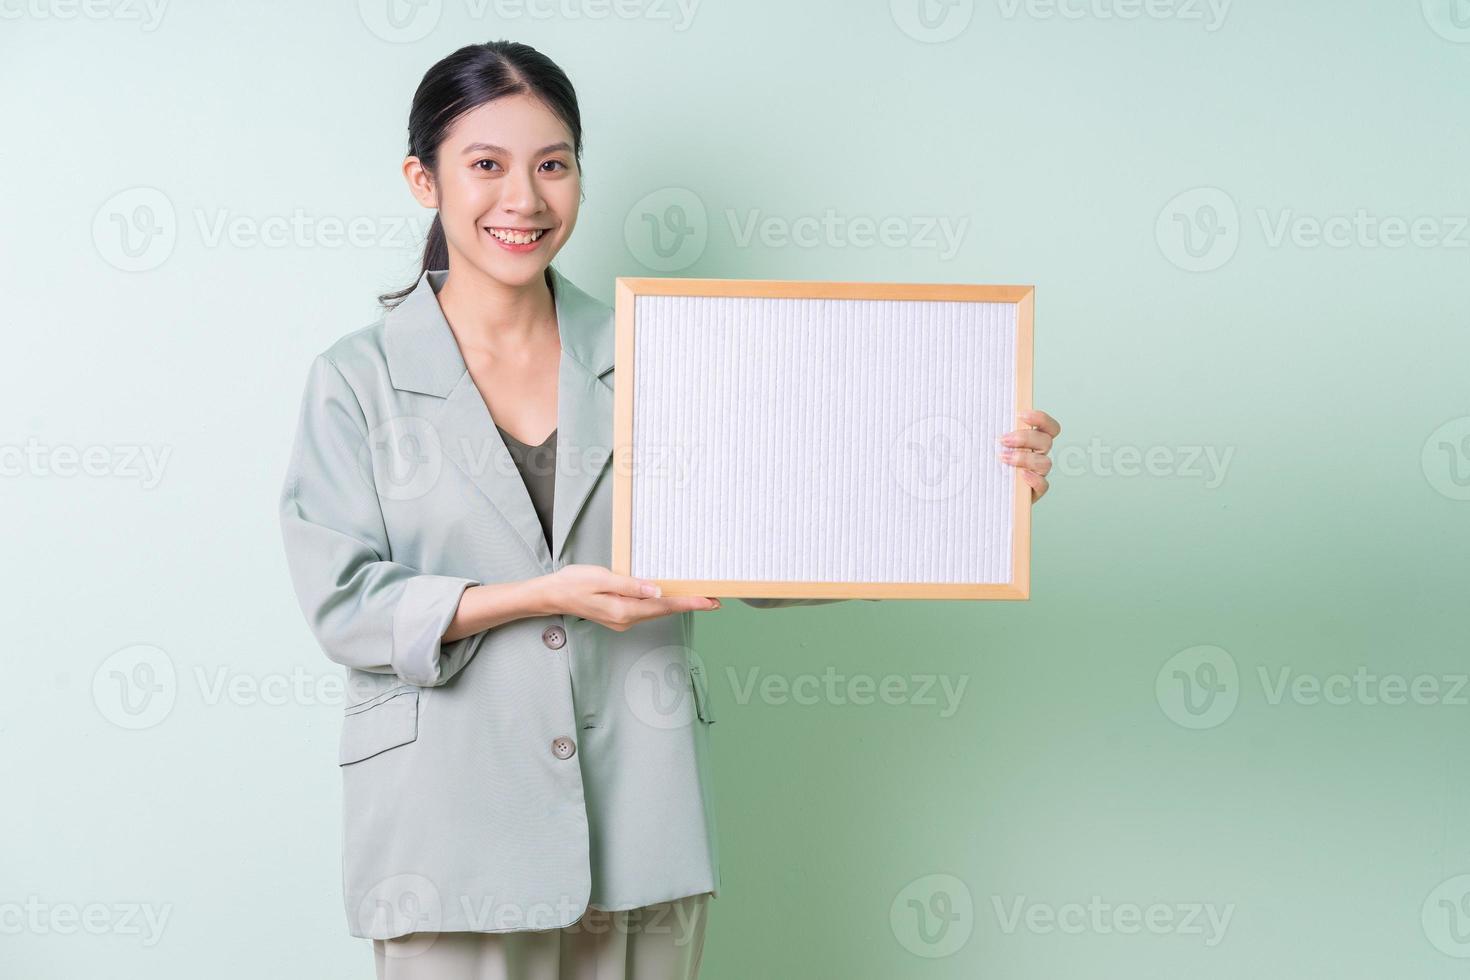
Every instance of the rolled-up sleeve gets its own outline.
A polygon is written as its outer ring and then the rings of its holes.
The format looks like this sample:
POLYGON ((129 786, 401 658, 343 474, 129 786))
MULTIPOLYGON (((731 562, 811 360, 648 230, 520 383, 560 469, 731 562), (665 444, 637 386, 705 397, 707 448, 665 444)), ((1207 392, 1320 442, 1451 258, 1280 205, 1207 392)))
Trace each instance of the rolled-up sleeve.
POLYGON ((432 687, 446 682, 474 656, 485 631, 445 644, 441 638, 456 613, 464 590, 479 583, 473 578, 435 574, 384 558, 391 552, 367 452, 368 424, 354 391, 330 358, 322 353, 311 363, 287 473, 279 498, 279 515, 288 567, 297 599, 313 635, 329 660, 361 670, 396 674, 409 684, 432 687))

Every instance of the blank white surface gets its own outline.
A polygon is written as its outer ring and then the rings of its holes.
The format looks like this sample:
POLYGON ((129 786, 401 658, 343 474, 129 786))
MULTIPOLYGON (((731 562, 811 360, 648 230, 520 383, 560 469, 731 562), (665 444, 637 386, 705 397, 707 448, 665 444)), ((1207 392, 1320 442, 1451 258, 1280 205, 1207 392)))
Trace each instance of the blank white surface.
POLYGON ((631 574, 666 579, 919 583, 1007 583, 1011 578, 1014 470, 997 459, 997 437, 1015 427, 1016 305, 996 302, 640 296, 635 300, 631 574))

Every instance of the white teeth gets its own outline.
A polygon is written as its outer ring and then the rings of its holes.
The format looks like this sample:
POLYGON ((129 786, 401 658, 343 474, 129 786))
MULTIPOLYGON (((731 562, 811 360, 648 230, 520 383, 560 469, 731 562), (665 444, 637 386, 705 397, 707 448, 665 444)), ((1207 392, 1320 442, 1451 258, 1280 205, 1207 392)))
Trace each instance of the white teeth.
POLYGON ((511 244, 528 244, 537 240, 544 233, 545 229, 537 229, 530 232, 519 232, 490 228, 486 229, 491 235, 504 242, 511 244))

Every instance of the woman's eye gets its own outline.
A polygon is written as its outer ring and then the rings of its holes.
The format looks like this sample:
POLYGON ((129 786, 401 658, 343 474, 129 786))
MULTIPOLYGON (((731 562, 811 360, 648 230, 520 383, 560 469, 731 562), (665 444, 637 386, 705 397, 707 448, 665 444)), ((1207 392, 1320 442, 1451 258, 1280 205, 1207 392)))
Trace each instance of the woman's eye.
POLYGON ((545 162, 546 164, 553 165, 559 167, 564 170, 567 169, 566 165, 560 161, 556 160, 550 160, 545 162))
POLYGON ((475 162, 474 167, 481 169, 486 169, 481 166, 483 164, 496 164, 496 161, 488 159, 483 159, 475 162))

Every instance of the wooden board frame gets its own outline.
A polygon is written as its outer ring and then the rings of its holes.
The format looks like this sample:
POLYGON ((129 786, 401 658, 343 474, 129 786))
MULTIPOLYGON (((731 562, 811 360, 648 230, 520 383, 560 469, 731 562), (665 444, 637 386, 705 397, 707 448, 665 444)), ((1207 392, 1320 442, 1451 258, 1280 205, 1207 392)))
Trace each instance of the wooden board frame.
MULTIPOLYGON (((672 296, 860 300, 962 301, 1010 303, 1016 306, 1016 339, 1015 412, 1032 410, 1034 286, 1024 285, 926 284, 631 277, 617 277, 615 288, 615 342, 614 445, 612 571, 631 575, 633 451, 635 308, 637 296, 672 296)), ((1017 469, 1014 478, 1014 505, 1012 527, 1012 580, 1008 583, 959 583, 772 581, 655 578, 666 595, 791 598, 1028 600, 1030 593, 1031 490, 1017 469)))

